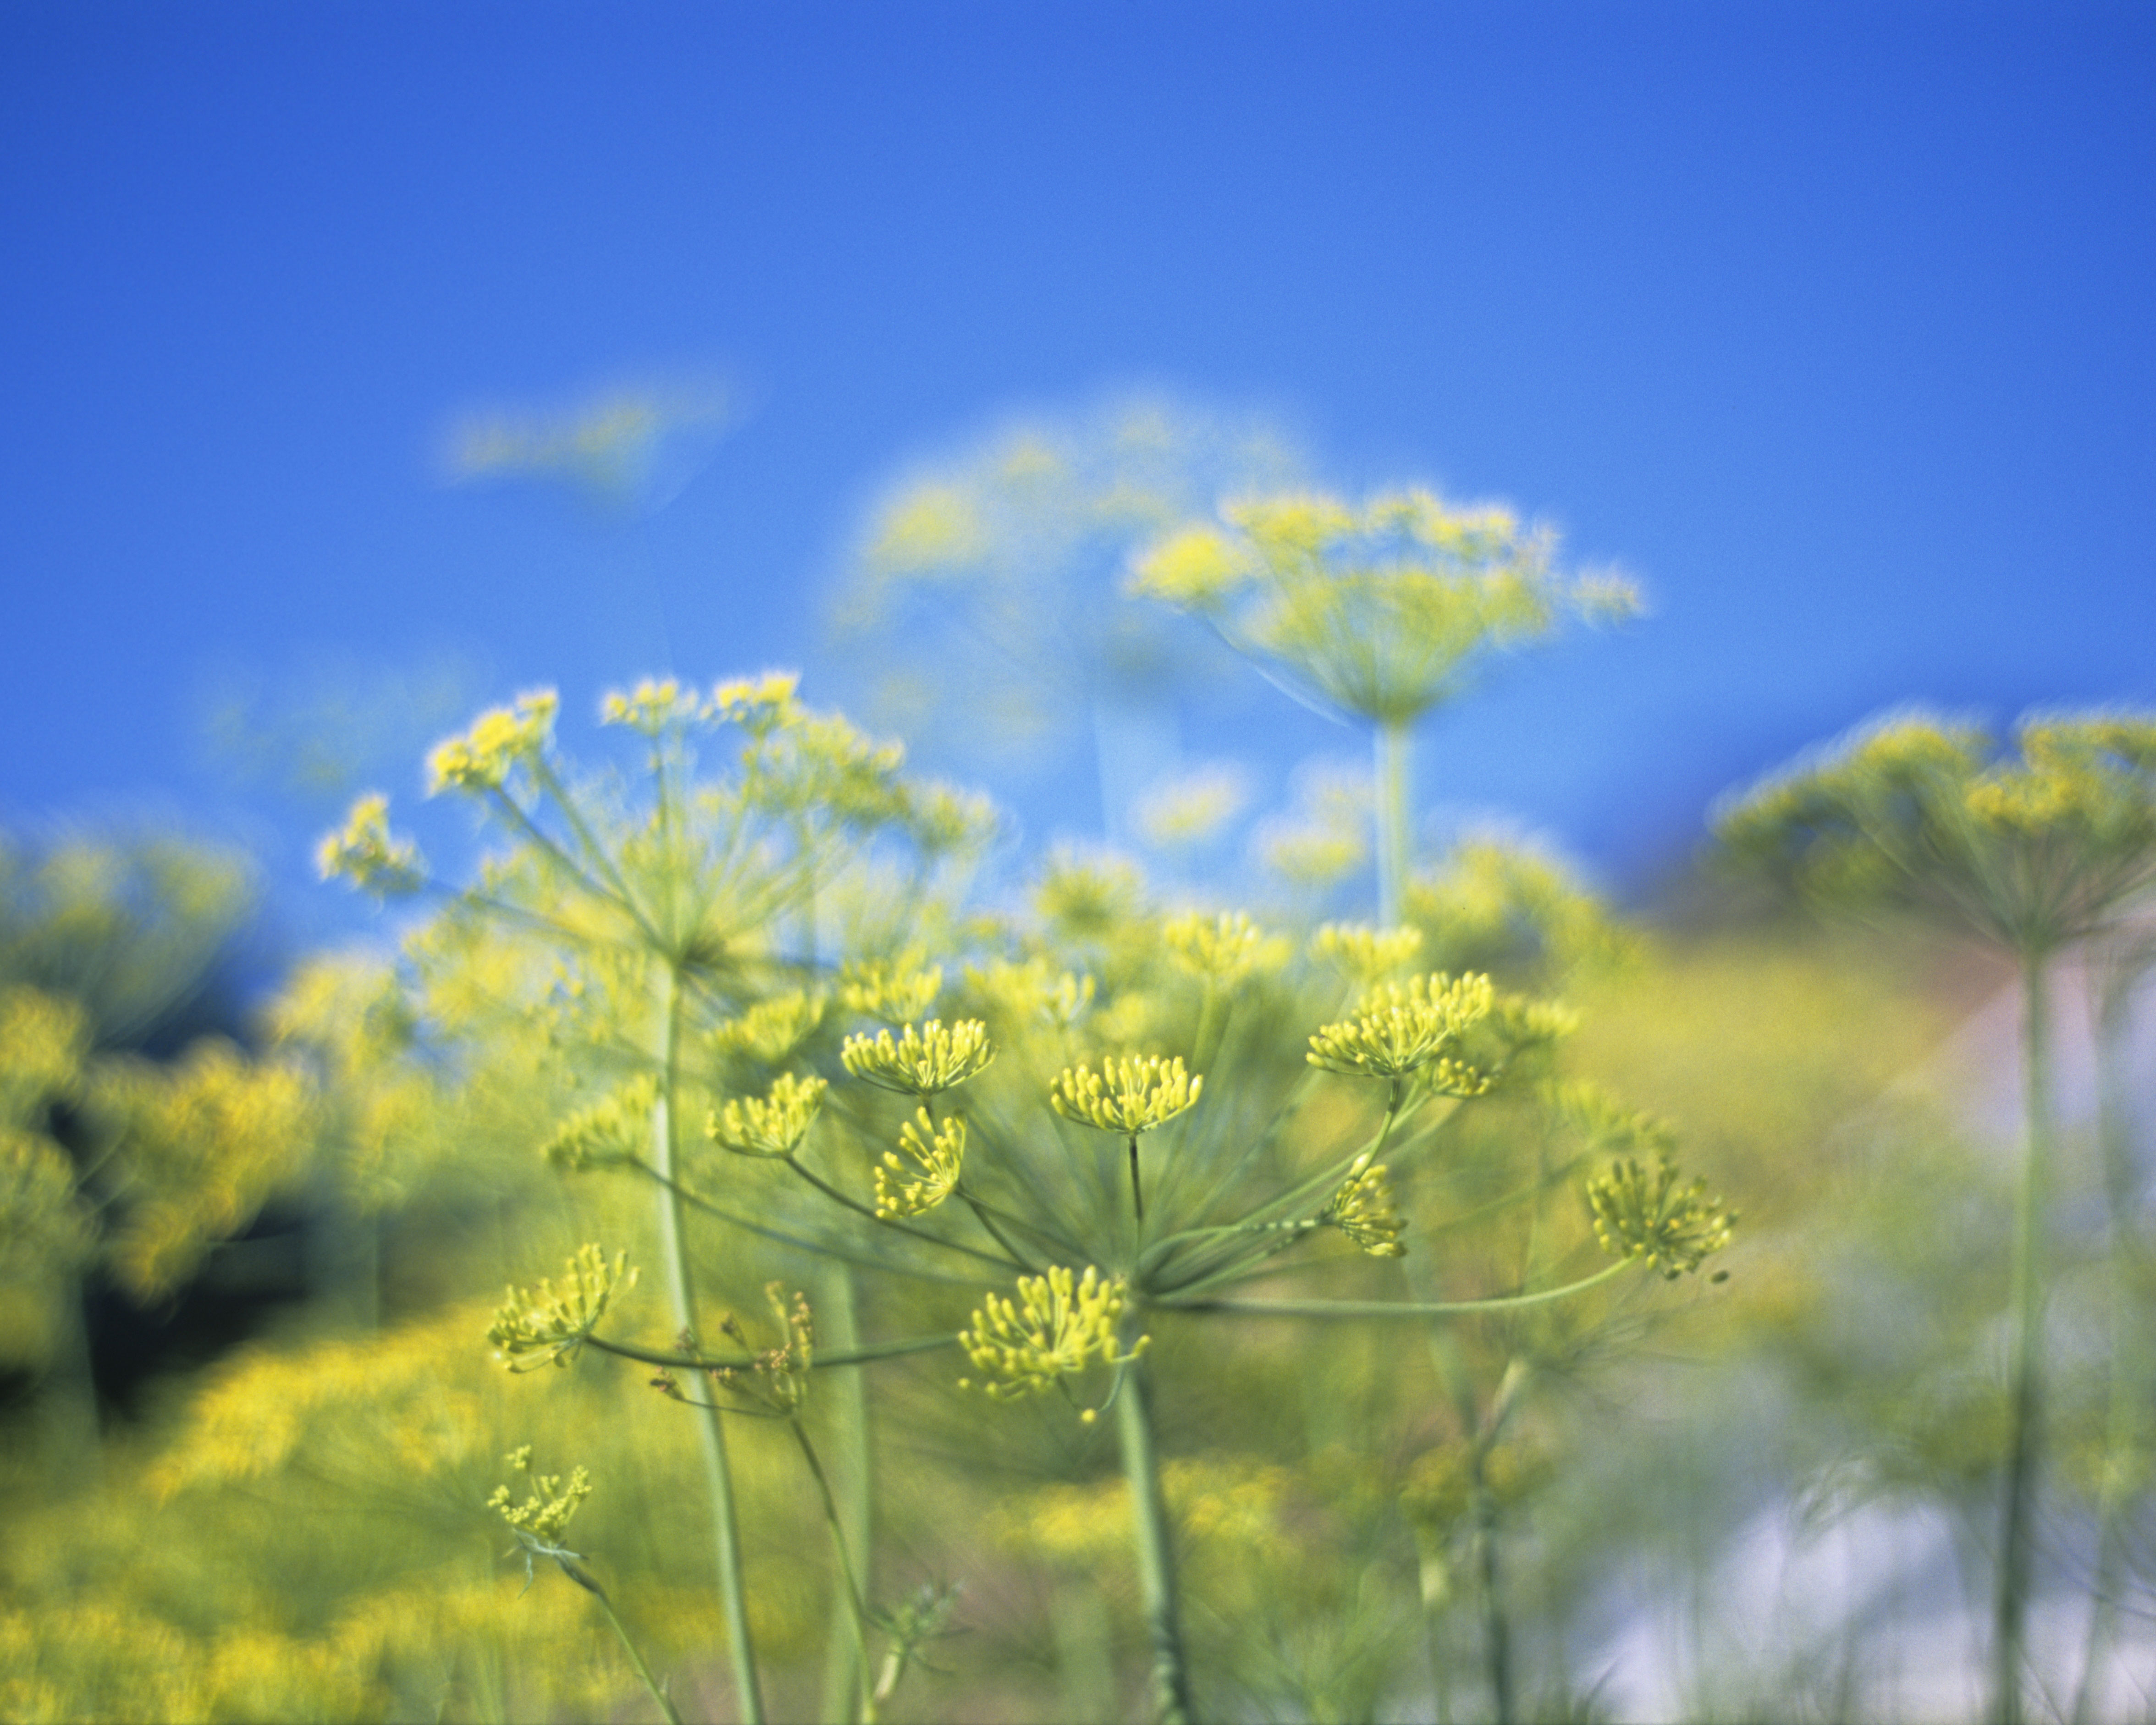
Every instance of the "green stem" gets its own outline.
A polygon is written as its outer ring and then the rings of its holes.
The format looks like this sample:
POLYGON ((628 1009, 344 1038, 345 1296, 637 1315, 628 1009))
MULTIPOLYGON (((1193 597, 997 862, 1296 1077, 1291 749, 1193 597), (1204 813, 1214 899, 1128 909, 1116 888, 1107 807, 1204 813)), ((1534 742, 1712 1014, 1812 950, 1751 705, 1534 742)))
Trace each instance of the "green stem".
POLYGON ((1142 1230, 1144 1219, 1144 1209, 1140 1169, 1138 1134, 1130 1134, 1128 1143, 1128 1156, 1135 1221, 1142 1230))
POLYGON ((1410 737, 1409 723, 1403 720, 1379 721, 1374 731, 1379 926, 1388 930, 1400 926, 1404 891, 1409 865, 1409 757, 1410 737))
MULTIPOLYGON (((684 1204, 674 1184, 679 1106, 681 995, 678 970, 670 960, 661 961, 659 1045, 661 1084, 652 1116, 653 1160, 661 1183, 658 1209, 663 1250, 675 1324, 694 1350, 700 1348, 693 1280, 687 1246, 684 1204)), ((722 1612, 727 1625, 739 1710, 744 1725, 762 1725, 764 1715, 747 1616, 737 1511, 721 1414, 708 1404, 701 1409, 699 1432, 714 1526, 715 1550, 722 1612)))
POLYGON ((1027 1267, 1015 1254, 1006 1259, 922 1230, 897 1219, 879 1216, 872 1207, 858 1201, 814 1173, 792 1155, 783 1158, 784 1164, 829 1199, 878 1224, 895 1231, 1000 1266, 1027 1267))
POLYGON ((1117 1398, 1119 1446, 1133 1507, 1135 1544, 1151 1652, 1152 1713, 1158 1725, 1188 1725, 1193 1714, 1181 1627, 1171 1525, 1160 1476, 1152 1411, 1152 1387, 1146 1362, 1140 1358, 1125 1368, 1126 1375, 1117 1398))
POLYGON ((622 1645, 639 1676, 660 1707, 669 1725, 682 1725, 680 1715, 664 1688, 655 1681, 644 1659, 619 1619, 605 1592, 588 1578, 578 1576, 588 1590, 592 1593, 622 1645))
POLYGON ((2098 1129, 2106 1200, 2112 1337, 2104 1467, 2098 1501, 2098 1547, 2082 1670, 2071 1713, 2071 1725, 2085 1725, 2094 1703, 2100 1668, 2116 1626, 2117 1594, 2126 1558, 2124 1507, 2141 1476, 2142 1422, 2147 1379, 2146 1344, 2136 1291, 2141 1267, 2127 1088, 2131 992, 2143 968, 2133 957, 2114 952, 2096 1005, 2098 1129))
POLYGON ((859 1579, 850 1556, 839 1511, 827 1475, 798 1414, 787 1420, 816 1485, 839 1569, 847 1618, 853 1628, 852 1638, 857 1659, 852 1675, 860 1704, 861 1725, 871 1725, 875 1718, 875 1701, 868 1683, 870 1656, 867 1638, 867 1607, 859 1579))
POLYGON ((2009 1385, 2010 1434, 1994 1611, 1992 1717, 2005 1725, 2020 1725, 2024 1716, 2022 1681, 2031 1554, 2031 1532, 2041 1437, 2043 1281, 2041 1255, 2044 1240, 2050 1109, 2046 950, 2032 945, 2020 954, 2024 1002, 2023 1046, 2025 1132, 2022 1177, 2016 1202, 2011 1277, 2009 1385))
MULTIPOLYGON (((834 1470, 839 1475, 844 1505, 832 1504, 832 1534, 842 1555, 850 1549, 860 1553, 860 1577, 845 1576, 850 1596, 859 1601, 874 1571, 873 1437, 865 1378, 857 1373, 840 1380, 834 1399, 834 1470)), ((853 1636, 832 1635, 825 1660, 824 1711, 827 1717, 843 1717, 846 1698, 858 1687, 868 1697, 860 1712, 864 1722, 873 1717, 874 1703, 864 1617, 856 1615, 853 1636)), ((859 1342, 855 1278, 845 1266, 834 1265, 824 1272, 818 1314, 822 1337, 844 1351, 856 1347, 859 1342)))
MULTIPOLYGON (((763 1357, 748 1353, 728 1355, 661 1350, 613 1341, 593 1334, 586 1337, 583 1343, 603 1353, 671 1369, 691 1371, 754 1369, 763 1357)), ((955 1333, 864 1344, 843 1351, 816 1350, 811 1362, 812 1368, 857 1366, 958 1345, 955 1333)))
POLYGON ((1238 1315, 1326 1319, 1399 1318, 1471 1317, 1537 1306, 1578 1294, 1610 1280, 1634 1266, 1632 1259, 1620 1260, 1592 1276, 1561 1286, 1527 1294, 1455 1302, 1319 1300, 1297 1301, 1161 1298, 1152 1301, 1152 1305, 1167 1309, 1238 1315))

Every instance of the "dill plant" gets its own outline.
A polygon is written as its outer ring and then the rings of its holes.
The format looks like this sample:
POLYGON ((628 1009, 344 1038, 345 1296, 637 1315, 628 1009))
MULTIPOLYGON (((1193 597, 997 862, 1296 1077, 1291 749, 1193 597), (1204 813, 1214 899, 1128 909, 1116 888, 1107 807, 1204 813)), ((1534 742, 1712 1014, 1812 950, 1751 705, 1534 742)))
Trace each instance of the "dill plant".
MULTIPOLYGON (((2021 997, 2023 1150, 2012 1231, 2005 1450, 1992 1619, 1991 1713, 2012 1725, 2024 1717, 2035 1508, 2043 1471, 2046 1394, 2045 1330, 2054 1137, 2050 969, 2062 951, 2090 943, 2118 950, 2123 919, 2156 885, 2156 717, 2126 711, 2030 714, 2005 747, 1979 727, 1912 709, 1874 721, 1727 801, 1717 814, 1717 832, 1731 858, 1767 872, 1820 906, 1844 913, 1915 912, 1975 937, 2013 957, 2021 997)), ((2107 1553, 2116 1536, 2107 1512, 2102 1543, 2107 1553)))

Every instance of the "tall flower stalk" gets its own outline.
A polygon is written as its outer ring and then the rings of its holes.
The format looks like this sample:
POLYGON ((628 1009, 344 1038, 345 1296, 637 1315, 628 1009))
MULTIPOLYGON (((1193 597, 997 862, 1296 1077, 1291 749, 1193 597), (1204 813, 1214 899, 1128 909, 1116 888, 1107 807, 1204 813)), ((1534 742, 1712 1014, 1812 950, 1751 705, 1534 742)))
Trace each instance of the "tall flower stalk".
POLYGON ((1155 543, 1137 559, 1129 588, 1199 619, 1294 699, 1334 718, 1371 726, 1376 788, 1378 921, 1388 928, 1399 924, 1411 860, 1413 728, 1430 710, 1458 696, 1488 655, 1547 635, 1569 614, 1609 621, 1634 614, 1640 601, 1632 585, 1612 576, 1567 577, 1557 572, 1555 534, 1497 506, 1452 506, 1424 490, 1374 496, 1359 508, 1320 494, 1260 496, 1224 505, 1219 522, 1188 525, 1155 543))

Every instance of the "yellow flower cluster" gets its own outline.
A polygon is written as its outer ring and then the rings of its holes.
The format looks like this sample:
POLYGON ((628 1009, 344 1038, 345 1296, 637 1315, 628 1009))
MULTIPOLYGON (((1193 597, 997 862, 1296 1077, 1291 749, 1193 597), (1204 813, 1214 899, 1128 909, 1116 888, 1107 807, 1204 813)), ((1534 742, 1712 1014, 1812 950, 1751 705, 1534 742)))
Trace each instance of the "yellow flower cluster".
POLYGON ((1337 1073, 1396 1079, 1431 1068, 1430 1086, 1441 1094, 1472 1096, 1489 1088, 1489 1076, 1455 1059, 1446 1051, 1491 1012, 1495 993, 1488 976, 1471 973, 1454 978, 1440 973, 1411 979, 1406 985, 1383 984, 1365 997, 1351 1019, 1322 1027, 1310 1038, 1309 1063, 1337 1073))
POLYGON ((80 1092, 82 1062, 88 1051, 88 1028, 78 1006, 35 989, 18 987, 0 991, 0 1123, 38 1126, 50 1103, 71 1099, 80 1092))
POLYGON ((1322 1219, 1341 1231, 1370 1256, 1383 1258, 1404 1257, 1406 1249, 1399 1240, 1406 1224, 1396 1208, 1384 1164, 1373 1165, 1352 1174, 1330 1200, 1322 1219))
POLYGON ((1098 1074, 1087 1064, 1065 1070, 1051 1084, 1050 1101, 1058 1113, 1075 1122, 1130 1136, 1156 1129, 1193 1106, 1201 1096, 1203 1076, 1187 1074, 1182 1058, 1145 1057, 1106 1058, 1098 1074))
POLYGON ((1129 1363, 1143 1351, 1150 1337, 1140 1337, 1128 1355, 1117 1355, 1117 1328, 1127 1306, 1127 1286, 1122 1278, 1103 1278, 1090 1266, 1079 1278, 1065 1266, 1053 1266, 1043 1276, 1019 1278, 1016 1301, 990 1295, 957 1339, 975 1366, 988 1380, 981 1386, 992 1399, 1011 1399, 1045 1391, 1095 1362, 1111 1366, 1129 1363))
POLYGON ((746 1097, 727 1101, 707 1117, 708 1135, 725 1148, 746 1155, 774 1158, 789 1158, 798 1147, 819 1111, 829 1084, 820 1077, 781 1074, 763 1098, 746 1097))
POLYGON ((1597 1235, 1604 1250, 1619 1259, 1641 1259, 1670 1281, 1697 1269, 1704 1258, 1729 1244, 1738 1217, 1722 1207, 1721 1200, 1707 1199, 1703 1178, 1681 1186, 1674 1163, 1661 1158, 1650 1174, 1633 1158, 1616 1161, 1608 1173, 1589 1183, 1588 1195, 1597 1235))
POLYGON ((984 1022, 963 1019, 947 1026, 932 1019, 921 1026, 906 1025, 895 1040, 888 1029, 878 1031, 873 1039, 864 1034, 847 1037, 841 1046, 840 1060, 850 1074, 880 1087, 926 1098, 966 1082, 983 1070, 994 1058, 984 1022))
POLYGON ((544 1145, 542 1153, 552 1166, 566 1172, 580 1172, 635 1162, 649 1137, 651 1114, 658 1096, 657 1081, 649 1075, 639 1075, 593 1106, 568 1117, 544 1145))
POLYGON ((1224 985, 1279 955, 1275 946, 1245 912, 1235 911, 1209 917, 1195 911, 1163 924, 1160 936, 1167 948, 1186 969, 1215 983, 1224 985))
POLYGON ((535 1291, 526 1292, 511 1286, 487 1332, 487 1339, 511 1372, 521 1373, 547 1364, 567 1366, 605 1313, 615 1293, 634 1285, 637 1273, 626 1268, 626 1252, 619 1253, 610 1266, 598 1245, 587 1243, 569 1260, 562 1287, 557 1291, 551 1279, 542 1280, 535 1291))
POLYGON ((521 694, 512 706, 492 709, 480 716, 467 732, 439 743, 428 757, 430 795, 449 788, 479 792, 500 788, 516 763, 538 757, 548 742, 558 707, 558 695, 551 689, 521 694))
POLYGON ((967 1142, 967 1129, 963 1117, 952 1117, 939 1126, 924 1107, 918 1111, 916 1121, 901 1125, 899 1141, 907 1159, 903 1162, 896 1153, 886 1152, 875 1173, 875 1211, 879 1218, 908 1218, 922 1214, 941 1204, 955 1189, 961 1174, 967 1142))
POLYGON ((522 1504, 512 1503, 511 1486, 500 1485, 487 1501, 487 1507, 498 1511, 509 1525, 542 1546, 557 1546, 567 1527, 592 1489, 587 1469, 579 1465, 564 1482, 558 1476, 535 1476, 531 1473, 531 1446, 525 1444, 504 1458, 511 1470, 527 1476, 530 1489, 522 1504))
POLYGON ((413 842, 393 839, 388 825, 386 796, 371 793, 355 802, 342 828, 324 837, 316 849, 316 864, 324 880, 344 879, 362 890, 382 896, 405 895, 418 891, 425 883, 425 868, 413 842))
POLYGON ((1312 957, 1330 964, 1368 989, 1390 977, 1411 960, 1422 943, 1423 935, 1419 927, 1406 927, 1380 930, 1367 925, 1327 923, 1319 928, 1310 946, 1312 957))
POLYGON ((756 1004, 737 1017, 720 1024, 712 1033, 713 1043, 720 1054, 742 1054, 767 1065, 775 1065, 788 1059, 821 1025, 828 1006, 827 996, 819 992, 791 990, 756 1004))
POLYGON ((603 699, 601 714, 603 723, 624 726, 655 738, 671 726, 699 723, 709 716, 712 710, 673 679, 655 680, 642 679, 629 694, 610 691, 603 699))
POLYGON ((794 698, 800 678, 798 672, 767 671, 756 677, 725 680, 716 685, 711 699, 712 712, 721 720, 739 726, 758 738, 793 717, 798 710, 794 698))
POLYGON ((942 969, 925 965, 925 955, 916 948, 893 957, 849 960, 842 966, 839 989, 840 1003, 850 1012, 879 1019, 895 1025, 919 1019, 931 1009, 942 989, 942 969))

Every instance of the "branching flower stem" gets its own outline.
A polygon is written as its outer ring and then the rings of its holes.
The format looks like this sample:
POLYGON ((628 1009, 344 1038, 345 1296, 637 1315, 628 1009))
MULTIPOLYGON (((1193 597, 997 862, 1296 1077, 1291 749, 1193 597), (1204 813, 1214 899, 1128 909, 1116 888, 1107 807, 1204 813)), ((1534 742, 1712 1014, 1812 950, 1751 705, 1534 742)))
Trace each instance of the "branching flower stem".
POLYGON ((1252 1316, 1324 1319, 1465 1317, 1530 1307, 1573 1296, 1610 1281, 1635 1265, 1631 1259, 1618 1260, 1589 1276, 1553 1288, 1512 1296, 1450 1302, 1322 1300, 1303 1301, 1259 1301, 1210 1298, 1156 1297, 1152 1304, 1165 1309, 1252 1316))
MULTIPOLYGON (((652 1154, 661 1183, 659 1211, 662 1245, 675 1326, 696 1347, 699 1332, 682 1199, 674 1183, 677 1144, 682 998, 676 964, 662 958, 660 962, 658 1034, 661 1081, 652 1117, 652 1154)), ((747 1618, 737 1510, 721 1415, 715 1409, 703 1411, 699 1428, 712 1513, 721 1607, 727 1625, 739 1709, 744 1725, 763 1725, 763 1707, 747 1618)))
MULTIPOLYGON (((609 1354, 671 1369, 700 1372, 716 1369, 752 1370, 761 1363, 761 1357, 752 1353, 719 1354, 663 1350, 613 1341, 594 1333, 584 1337, 584 1345, 609 1354)), ((850 1349, 818 1350, 811 1360, 812 1369, 855 1366, 957 1346, 956 1333, 860 1344, 850 1349)))
POLYGON ((879 1216, 871 1206, 863 1204, 822 1178, 792 1155, 782 1159, 788 1167, 828 1199, 883 1227, 983 1261, 1005 1267, 1029 1268, 1025 1260, 998 1236, 1008 1255, 1002 1256, 941 1237, 895 1218, 879 1216))

